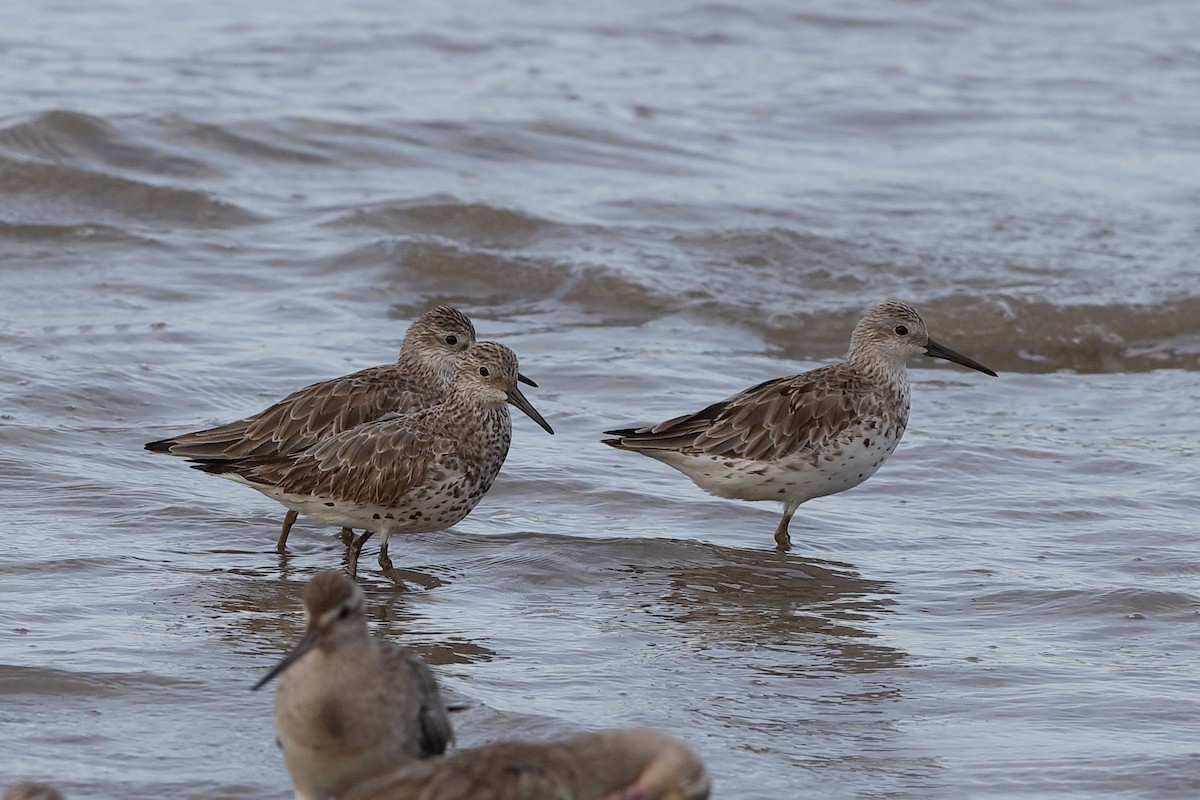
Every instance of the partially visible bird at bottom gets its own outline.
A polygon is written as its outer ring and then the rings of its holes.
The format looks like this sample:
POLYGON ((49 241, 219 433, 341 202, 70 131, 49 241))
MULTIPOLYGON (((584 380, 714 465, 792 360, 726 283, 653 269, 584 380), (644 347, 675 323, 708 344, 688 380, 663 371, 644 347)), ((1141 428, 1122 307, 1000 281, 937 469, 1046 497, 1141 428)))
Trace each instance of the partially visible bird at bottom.
POLYGON ((314 575, 303 591, 307 632, 293 650, 253 688, 257 690, 274 678, 280 677, 274 700, 274 727, 298 800, 324 800, 337 797, 359 783, 415 761, 443 753, 452 738, 451 724, 435 679, 427 664, 414 652, 392 642, 371 636, 366 623, 363 590, 348 576, 338 571, 322 571, 314 575))
POLYGON ((507 456, 511 439, 511 420, 506 404, 515 405, 552 435, 553 430, 518 389, 518 359, 508 347, 486 340, 469 348, 458 365, 451 387, 443 403, 411 413, 393 415, 341 432, 297 453, 232 460, 195 459, 197 469, 235 479, 296 511, 335 525, 365 530, 349 549, 350 572, 355 575, 360 548, 375 531, 381 534, 379 565, 402 589, 405 585, 388 556, 388 541, 392 533, 422 533, 440 531, 463 520, 487 493, 507 456))
POLYGON ((341 800, 707 800, 711 786, 702 762, 685 744, 665 733, 647 729, 626 729, 595 732, 544 743, 519 741, 499 742, 459 752, 450 756, 418 762, 366 782, 343 795, 341 800))
POLYGON ((2 800, 64 800, 64 796, 55 788, 46 784, 33 782, 21 782, 7 786, 2 796, 2 800))
POLYGON ((897 446, 906 428, 910 406, 910 386, 906 370, 907 360, 919 354, 945 359, 995 377, 996 372, 930 339, 924 322, 912 305, 890 300, 873 308, 854 328, 846 361, 796 375, 771 379, 696 412, 653 425, 607 431, 603 444, 644 454, 682 472, 705 491, 723 498, 783 502, 783 515, 774 535, 779 550, 790 550, 789 524, 794 513, 803 502, 855 487, 874 474, 897 446))

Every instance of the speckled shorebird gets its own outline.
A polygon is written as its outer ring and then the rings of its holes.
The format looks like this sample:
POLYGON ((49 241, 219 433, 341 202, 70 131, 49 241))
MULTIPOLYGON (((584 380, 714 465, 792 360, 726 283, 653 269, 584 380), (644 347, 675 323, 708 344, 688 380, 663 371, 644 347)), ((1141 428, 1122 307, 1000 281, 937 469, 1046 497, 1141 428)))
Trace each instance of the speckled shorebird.
POLYGON ((709 797, 709 781, 701 761, 683 743, 664 733, 643 729, 601 731, 548 743, 502 742, 464 751, 448 757, 414 763, 361 785, 342 796, 342 800, 704 800, 709 797))
MULTIPOLYGON (((232 423, 148 443, 147 450, 211 461, 294 453, 342 431, 393 413, 402 413, 432 406, 444 399, 461 356, 477 340, 471 320, 458 309, 443 305, 426 312, 408 328, 395 363, 376 366, 300 389, 257 414, 232 423)), ((298 512, 289 509, 277 540, 277 550, 282 553, 298 512)), ((343 539, 350 544, 350 529, 343 528, 343 539)), ((531 380, 519 375, 521 381, 536 387, 531 380)))
POLYGON ((253 688, 257 690, 282 672, 275 696, 274 726, 298 800, 323 800, 338 797, 355 785, 422 758, 443 753, 452 737, 451 726, 433 674, 420 656, 404 647, 369 635, 365 616, 363 591, 353 579, 341 572, 326 571, 315 574, 304 590, 306 633, 293 650, 253 688))
POLYGON ((894 450, 905 431, 910 405, 910 386, 906 371, 907 360, 919 354, 946 359, 995 377, 994 371, 931 340, 919 312, 905 303, 890 300, 873 308, 854 328, 847 360, 793 376, 772 379, 699 411, 650 426, 607 431, 614 439, 602 440, 615 448, 635 451, 664 462, 687 475, 701 488, 720 497, 753 501, 774 500, 784 503, 783 515, 774 535, 781 550, 790 549, 789 523, 800 503, 855 487, 873 475, 894 450))
POLYGON ((54 787, 41 783, 23 782, 10 785, 5 790, 2 796, 2 800, 64 800, 63 795, 54 787))
POLYGON ((553 430, 517 388, 518 360, 511 350, 495 342, 478 342, 463 354, 446 397, 440 404, 414 412, 390 416, 343 431, 297 453, 232 460, 197 460, 196 468, 243 482, 292 509, 330 524, 366 530, 351 546, 350 565, 353 575, 362 545, 374 531, 382 535, 379 564, 403 588, 403 584, 388 555, 388 539, 392 533, 419 533, 443 530, 464 519, 488 491, 506 458, 511 439, 511 420, 506 404, 514 404, 551 434, 553 430))

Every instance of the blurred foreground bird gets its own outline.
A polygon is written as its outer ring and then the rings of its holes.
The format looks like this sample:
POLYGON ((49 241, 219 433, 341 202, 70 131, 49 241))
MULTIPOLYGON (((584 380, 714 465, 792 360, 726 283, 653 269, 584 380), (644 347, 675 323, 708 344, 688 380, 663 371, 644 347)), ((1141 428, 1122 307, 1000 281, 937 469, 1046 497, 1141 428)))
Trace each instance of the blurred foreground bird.
POLYGON ((276 676, 281 676, 275 696, 275 729, 298 800, 320 800, 337 797, 359 783, 419 759, 443 753, 452 737, 451 725, 432 672, 420 657, 403 646, 369 635, 365 617, 363 591, 353 579, 341 572, 323 571, 311 578, 303 593, 307 630, 295 648, 253 688, 257 690, 276 676))
POLYGON ((46 784, 30 782, 23 782, 9 785, 5 790, 0 800, 64 800, 63 795, 55 788, 46 784))

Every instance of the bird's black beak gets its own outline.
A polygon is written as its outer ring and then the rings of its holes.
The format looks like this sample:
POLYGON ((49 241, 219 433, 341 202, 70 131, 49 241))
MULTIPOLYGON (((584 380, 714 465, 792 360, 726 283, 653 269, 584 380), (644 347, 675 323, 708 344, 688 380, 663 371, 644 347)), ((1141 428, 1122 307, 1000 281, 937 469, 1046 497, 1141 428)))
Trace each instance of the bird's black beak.
POLYGON ((550 434, 555 433, 551 427, 534 407, 529 402, 520 391, 518 387, 514 385, 507 393, 507 401, 521 410, 550 434))
POLYGON ((256 683, 251 689, 255 691, 261 688, 286 669, 307 652, 321 644, 325 636, 320 629, 314 626, 309 628, 298 644, 265 676, 256 683))
POLYGON ((538 384, 531 379, 527 377, 520 373, 519 372, 517 376, 517 380, 529 386, 534 388, 538 388, 538 384))
POLYGON ((997 374, 989 368, 930 339, 926 345, 925 352, 926 356, 945 359, 984 373, 996 378, 997 374))

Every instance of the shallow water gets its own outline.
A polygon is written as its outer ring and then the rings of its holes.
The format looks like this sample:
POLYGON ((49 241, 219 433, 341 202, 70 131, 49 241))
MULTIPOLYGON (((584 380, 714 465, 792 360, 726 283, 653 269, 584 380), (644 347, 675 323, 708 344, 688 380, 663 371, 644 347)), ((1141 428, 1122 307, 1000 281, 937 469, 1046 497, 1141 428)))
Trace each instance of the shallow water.
POLYGON ((1 776, 52 780, 76 798, 287 797, 291 790, 271 732, 270 693, 248 690, 299 633, 301 586, 314 571, 343 563, 336 532, 302 520, 284 558, 272 551, 282 509, 253 492, 140 450, 144 441, 241 416, 306 383, 391 359, 408 322, 432 304, 451 301, 472 315, 482 336, 510 344, 541 388, 527 393, 558 435, 517 417, 510 460, 484 503, 453 531, 395 539, 392 558, 443 585, 395 597, 368 552, 360 569, 377 632, 420 649, 465 711, 455 716, 459 745, 638 723, 674 731, 704 755, 719 798, 1196 797, 1200 792, 1194 664, 1200 654, 1199 519, 1200 283, 1198 252, 1200 20, 1189 3, 890 3, 610 4, 431 4, 183 3, 9 3, 0 48, 0 316, 0 674, 1 776), (772 551, 777 507, 712 499, 666 466, 599 445, 600 430, 697 409, 756 382, 839 358, 862 311, 893 295, 920 306, 934 338, 1000 371, 998 379, 917 358, 909 433, 887 465, 861 488, 801 507, 787 556, 772 551))

